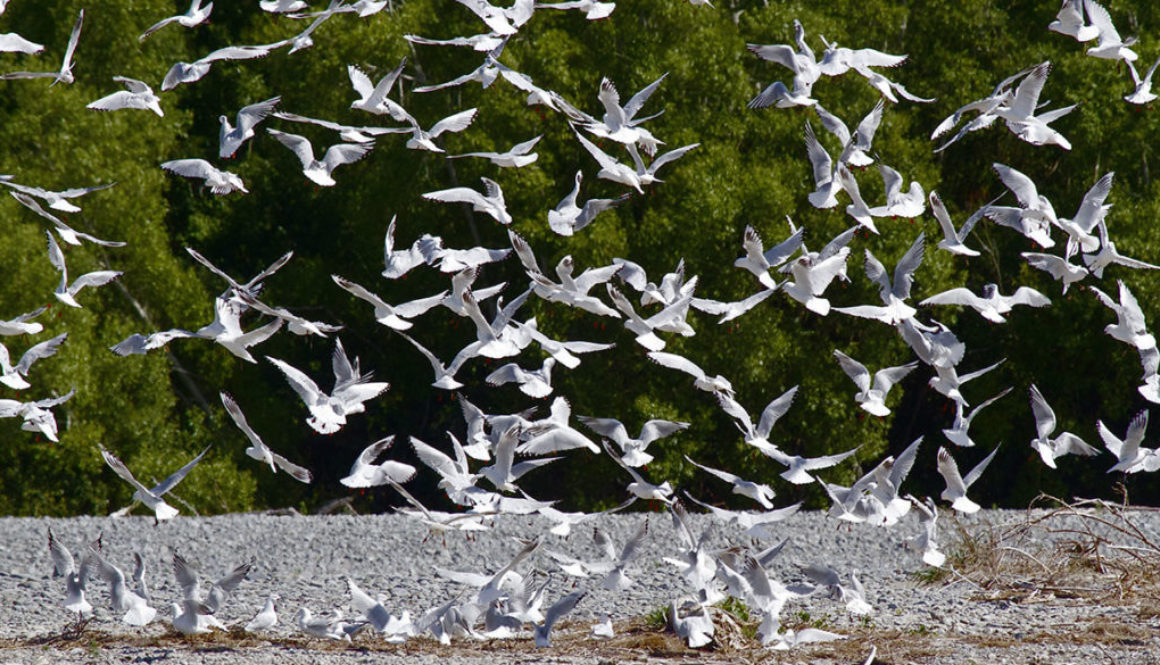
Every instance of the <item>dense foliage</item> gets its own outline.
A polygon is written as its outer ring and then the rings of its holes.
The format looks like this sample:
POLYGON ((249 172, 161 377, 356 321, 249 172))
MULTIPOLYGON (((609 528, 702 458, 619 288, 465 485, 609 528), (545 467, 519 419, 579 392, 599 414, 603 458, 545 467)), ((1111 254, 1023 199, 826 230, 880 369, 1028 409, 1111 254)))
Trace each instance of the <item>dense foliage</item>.
MULTIPOLYGON (((795 17, 819 53, 821 37, 910 57, 889 75, 936 104, 888 104, 873 148, 882 161, 940 194, 957 223, 1004 190, 990 165, 1000 161, 1029 174, 1064 216, 1103 173, 1116 171, 1108 226, 1122 252, 1160 263, 1160 192, 1148 169, 1159 123, 1153 110, 1122 102, 1132 85, 1122 66, 1085 56, 1082 44, 1047 30, 1056 2, 719 2, 713 9, 675 0, 621 0, 610 19, 588 22, 580 13, 540 10, 509 42, 500 61, 594 114, 601 77, 614 81, 624 97, 668 73, 644 113, 664 112, 647 126, 670 147, 701 145, 660 172, 663 180, 568 239, 551 233, 545 217, 584 170, 583 197, 618 196, 624 187, 602 180, 563 116, 534 105, 504 81, 420 94, 410 88, 451 79, 479 65, 483 56, 468 49, 411 46, 403 34, 443 38, 480 32, 479 20, 459 4, 412 0, 365 19, 343 13, 318 26, 312 48, 255 60, 216 63, 204 80, 161 94, 164 119, 144 111, 91 112, 85 104, 117 88, 115 74, 159 84, 170 65, 230 44, 263 44, 295 35, 306 23, 259 12, 256 1, 217 3, 211 23, 189 31, 173 25, 138 43, 142 29, 189 3, 164 1, 14 0, 0 26, 47 45, 43 55, 0 55, 0 70, 55 69, 78 9, 86 8, 73 85, 0 80, 0 171, 49 189, 117 183, 82 200, 69 222, 98 236, 127 241, 125 248, 68 247, 70 272, 107 267, 125 272, 116 284, 82 293, 83 310, 52 305, 39 336, 4 340, 17 356, 24 345, 67 331, 61 353, 35 366, 26 400, 77 391, 57 412, 62 434, 55 445, 19 429, 19 419, 0 421, 8 442, 0 451, 0 513, 47 515, 108 512, 126 504, 132 491, 101 462, 98 443, 115 452, 143 480, 162 478, 209 444, 214 449, 174 493, 200 513, 287 506, 312 507, 349 491, 336 482, 365 444, 393 433, 393 457, 409 461, 408 435, 439 445, 464 426, 454 394, 430 388, 431 368, 404 339, 375 322, 367 305, 334 286, 329 275, 340 273, 396 303, 446 289, 446 276, 424 267, 395 282, 382 279, 383 235, 395 215, 400 246, 430 232, 450 247, 508 247, 507 231, 486 216, 420 198, 421 193, 492 178, 502 185, 517 230, 547 268, 571 254, 579 269, 629 257, 657 279, 683 259, 699 296, 736 301, 759 288, 750 273, 733 268, 746 224, 754 226, 770 245, 788 235, 787 215, 804 228, 814 250, 853 223, 839 208, 816 210, 805 199, 813 184, 802 136, 808 118, 832 154, 841 149, 809 111, 745 108, 754 93, 789 72, 746 51, 746 43, 791 43, 795 17), (295 157, 261 128, 230 163, 216 159, 219 116, 279 94, 281 110, 355 125, 391 123, 352 109, 346 66, 357 63, 376 79, 408 57, 400 102, 424 125, 466 108, 480 109, 472 127, 442 139, 449 153, 501 149, 541 134, 538 162, 516 170, 404 148, 405 135, 382 135, 367 159, 336 171, 336 187, 318 188, 304 179, 295 157), (148 354, 120 358, 107 349, 129 335, 177 327, 195 330, 213 319, 213 299, 226 285, 185 254, 191 246, 232 275, 245 280, 290 249, 294 259, 265 285, 264 299, 308 318, 341 324, 343 345, 392 388, 332 437, 317 436, 305 423, 305 408, 266 355, 291 362, 328 387, 332 341, 280 333, 254 350, 259 362, 251 366, 208 341, 182 340, 148 354), (947 114, 1020 69, 1045 60, 1055 63, 1043 99, 1081 107, 1056 123, 1075 148, 1031 147, 997 124, 935 155, 929 132, 947 114), (314 470, 316 481, 305 487, 244 457, 244 440, 217 400, 219 390, 233 394, 270 447, 314 470), (162 160, 201 157, 241 175, 250 192, 222 197, 158 168, 162 160)), ((914 302, 956 285, 1033 286, 1053 299, 1051 308, 1018 310, 1001 326, 954 307, 930 310, 967 344, 966 369, 1007 361, 965 390, 973 404, 1014 385, 971 429, 981 449, 955 451, 964 467, 1001 443, 999 458, 973 493, 980 503, 1020 507, 1039 492, 1108 496, 1121 476, 1106 474, 1111 457, 1064 459, 1058 472, 1046 469, 1027 445, 1034 431, 1026 390, 1036 382, 1067 428, 1097 446, 1096 420, 1119 432, 1146 403, 1136 391, 1140 370, 1136 353, 1101 332, 1115 317, 1083 288, 1060 297, 1058 283, 1024 265, 1018 253, 1035 250, 1024 237, 983 221, 971 239, 985 254, 965 260, 934 249, 939 228, 929 213, 914 222, 881 220, 881 236, 858 235, 849 262, 850 283, 828 292, 836 306, 878 301, 861 267, 865 248, 891 268, 921 230, 927 232, 927 256, 916 277, 914 302)), ((695 337, 670 339, 668 348, 731 380, 739 401, 753 413, 793 385, 801 385, 792 409, 771 438, 788 451, 813 456, 861 446, 855 459, 822 474, 845 483, 922 434, 927 438, 907 489, 918 496, 940 491, 933 457, 954 414, 921 367, 901 384, 887 419, 865 417, 831 352, 836 347, 874 367, 909 362, 913 354, 889 325, 834 314, 821 319, 779 293, 730 324, 694 312, 695 337)), ((577 414, 619 418, 632 430, 651 417, 692 422, 687 431, 653 445, 647 476, 732 505, 727 487, 688 466, 682 455, 776 485, 779 505, 821 493, 777 480, 781 468, 743 445, 731 420, 686 377, 652 365, 619 322, 532 298, 522 312, 553 337, 617 342, 613 351, 588 355, 575 371, 557 367, 553 383, 577 414)), ((46 259, 43 220, 4 196, 0 319, 46 305, 59 277, 46 259)), ((610 460, 580 451, 526 478, 529 494, 588 509, 618 504, 627 478, 610 460)), ((1124 35, 1138 35, 1142 68, 1160 52, 1160 11, 1148 0, 1115 0, 1108 5, 1124 35)), ((476 359, 461 370, 462 394, 491 414, 541 406, 509 386, 491 388, 482 379, 496 366, 476 359)), ((411 333, 445 360, 474 338, 471 323, 439 308, 418 319, 411 333)), ((860 76, 819 81, 814 96, 853 126, 880 97, 860 76)), ((1123 278, 1148 314, 1156 313, 1160 287, 1155 273, 1112 267, 1099 285, 1111 294, 1123 278)), ((507 282, 506 301, 523 291, 527 279, 515 258, 484 268, 479 285, 507 282)), ((270 119, 264 125, 309 136, 319 151, 337 140, 328 130, 270 119)), ((1127 478, 1134 502, 1160 502, 1155 478, 1127 478)), ((387 490, 358 496, 361 507, 378 509, 399 499, 387 490)), ((882 199, 874 168, 857 175, 868 200, 882 199)), ((423 471, 413 491, 434 503, 438 490, 423 471)), ((540 363, 534 346, 518 359, 525 367, 540 363)))

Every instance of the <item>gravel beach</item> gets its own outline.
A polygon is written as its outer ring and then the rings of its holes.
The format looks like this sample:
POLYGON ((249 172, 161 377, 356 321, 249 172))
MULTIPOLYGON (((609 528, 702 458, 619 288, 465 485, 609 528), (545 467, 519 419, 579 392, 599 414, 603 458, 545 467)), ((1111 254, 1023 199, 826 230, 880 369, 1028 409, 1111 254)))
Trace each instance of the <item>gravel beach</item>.
MULTIPOLYGON (((777 526, 777 539, 757 544, 767 547, 786 537, 790 542, 768 569, 785 584, 804 581, 800 566, 825 563, 844 575, 856 569, 874 613, 863 617, 848 613, 843 604, 822 594, 789 602, 781 616, 784 627, 814 626, 846 635, 848 639, 780 652, 765 649, 720 622, 717 642, 693 651, 657 626, 658 610, 691 593, 686 583, 663 558, 677 555, 677 541, 671 518, 666 513, 598 516, 577 526, 568 538, 546 534, 543 547, 593 561, 600 557, 591 535, 596 524, 620 545, 647 520, 646 547, 627 573, 636 583, 626 592, 605 591, 597 578, 575 580, 562 574, 541 550, 518 568, 554 571, 546 604, 577 588, 590 592, 553 634, 553 648, 534 650, 529 634, 512 639, 479 641, 461 637, 445 647, 425 636, 397 646, 363 633, 347 644, 305 637, 291 619, 300 606, 318 613, 338 608, 352 616, 346 579, 350 577, 397 615, 407 609, 415 617, 468 589, 435 573, 435 567, 491 573, 504 564, 522 547, 518 540, 543 535, 551 524, 541 517, 497 517, 491 530, 468 536, 462 533, 430 534, 420 522, 401 516, 315 516, 244 514, 202 518, 181 517, 155 526, 151 518, 1 519, 4 545, 0 552, 0 662, 7 663, 407 663, 483 663, 758 662, 863 663, 875 646, 877 663, 1160 663, 1160 584, 1146 577, 1128 576, 1114 567, 1078 562, 1064 570, 1053 559, 1073 545, 1051 543, 1075 535, 1058 532, 1062 517, 1022 533, 1019 540, 996 542, 985 537, 1029 520, 1026 511, 983 511, 965 520, 940 519, 942 547, 963 570, 935 580, 906 540, 919 532, 917 520, 909 517, 891 529, 845 524, 816 512, 802 512, 777 526), (157 620, 142 629, 124 625, 111 613, 105 585, 90 582, 89 598, 97 610, 78 637, 65 634, 74 620, 62 606, 64 581, 52 577, 48 530, 72 551, 101 534, 106 557, 130 573, 134 549, 144 554, 157 620), (255 637, 240 632, 186 639, 171 630, 169 603, 179 595, 171 570, 175 550, 211 580, 252 558, 256 567, 219 614, 226 625, 243 625, 258 612, 269 593, 280 594, 278 625, 255 637), (972 546, 1009 552, 1010 572, 989 571, 1000 583, 979 583, 989 572, 965 570, 972 546), (589 626, 608 615, 613 619, 618 636, 604 642, 589 638, 589 626)), ((1160 512, 1128 511, 1130 522, 1148 536, 1160 536, 1160 512)), ((714 529, 710 540, 722 546, 750 545, 753 540, 733 525, 714 529)), ((697 531, 709 525, 709 517, 694 515, 697 531)), ((1119 532, 1097 536, 1114 546, 1119 532)))

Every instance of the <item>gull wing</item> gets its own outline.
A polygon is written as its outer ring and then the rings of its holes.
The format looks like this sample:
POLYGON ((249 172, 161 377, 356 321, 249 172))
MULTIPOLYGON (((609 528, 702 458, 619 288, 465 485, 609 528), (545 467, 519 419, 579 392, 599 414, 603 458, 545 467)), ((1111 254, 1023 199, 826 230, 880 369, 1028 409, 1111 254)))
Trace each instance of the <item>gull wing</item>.
POLYGON ((186 475, 199 463, 212 446, 211 444, 192 460, 165 479, 151 490, 154 495, 159 497, 170 491, 174 487, 183 480, 186 475))

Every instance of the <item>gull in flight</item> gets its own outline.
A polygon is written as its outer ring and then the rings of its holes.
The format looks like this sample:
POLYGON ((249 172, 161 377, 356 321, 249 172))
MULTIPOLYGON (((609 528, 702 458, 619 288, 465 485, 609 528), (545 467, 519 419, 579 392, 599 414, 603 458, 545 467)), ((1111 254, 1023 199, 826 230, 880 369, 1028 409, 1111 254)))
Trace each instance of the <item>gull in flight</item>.
POLYGON ((719 374, 711 377, 701 368, 690 360, 678 354, 656 351, 647 353, 648 358, 659 365, 686 373, 694 378, 694 387, 700 390, 716 394, 720 393, 732 397, 733 391, 731 381, 719 374))
POLYGON ((907 193, 902 191, 903 178, 899 172, 879 161, 877 166, 883 180, 886 197, 886 205, 868 209, 871 215, 881 217, 897 217, 912 219, 921 215, 925 210, 924 202, 925 196, 922 186, 918 181, 912 180, 907 193))
POLYGON ((112 187, 117 183, 112 183, 90 187, 80 188, 71 188, 59 191, 49 191, 42 188, 29 186, 17 183, 7 178, 0 177, 0 184, 21 193, 44 200, 50 209, 70 213, 80 212, 81 208, 69 200, 97 191, 112 187))
POLYGON ((695 332, 685 320, 694 295, 691 290, 685 295, 646 319, 637 314, 630 301, 612 284, 608 282, 606 289, 615 305, 625 316, 624 327, 636 335, 635 340, 650 351, 661 351, 665 346, 665 341, 655 334, 656 330, 677 332, 685 336, 692 336, 695 332))
POLYGON ((621 455, 614 455, 619 462, 630 467, 641 467, 652 461, 653 457, 644 450, 655 441, 688 428, 689 423, 655 419, 647 421, 642 427, 638 436, 634 438, 629 435, 625 426, 618 420, 611 418, 597 418, 585 416, 577 416, 579 421, 598 435, 609 439, 621 449, 621 455))
POLYGON ((499 490, 505 492, 514 492, 518 490, 515 481, 530 471, 561 458, 559 457, 538 458, 514 464, 515 451, 519 441, 522 429, 519 425, 513 425, 503 431, 495 448, 495 456, 493 464, 479 469, 479 475, 489 481, 499 490))
POLYGON ((959 469, 954 459, 945 448, 940 447, 937 454, 937 469, 947 485, 939 497, 943 500, 950 502, 954 510, 967 514, 972 514, 981 509, 979 505, 967 497, 966 493, 972 484, 976 482, 986 468, 997 454, 999 448, 998 446, 964 476, 960 475, 959 469))
POLYGON ((759 449, 763 452, 777 448, 767 439, 775 423, 788 412, 799 386, 794 386, 778 397, 773 400, 763 409, 758 423, 755 427, 748 412, 730 396, 719 392, 714 394, 723 411, 734 419, 736 425, 741 432, 745 443, 759 449))
POLYGON ((539 455, 579 448, 585 448, 596 454, 600 454, 600 447, 568 424, 571 413, 571 406, 565 398, 559 396, 552 401, 549 417, 535 422, 524 429, 529 436, 517 449, 517 453, 524 455, 539 455))
POLYGON ((402 106, 392 100, 388 96, 399 77, 406 63, 405 56, 396 67, 381 78, 377 84, 373 84, 368 75, 360 68, 354 65, 348 65, 347 70, 351 85, 360 98, 350 104, 351 109, 360 110, 377 115, 389 115, 393 119, 399 122, 405 122, 411 117, 402 106))
POLYGON ((57 432, 58 428, 56 420, 51 408, 59 405, 69 400, 75 394, 75 389, 62 396, 27 402, 11 399, 0 399, 0 419, 20 416, 23 421, 21 429, 25 431, 39 432, 52 442, 58 442, 57 432))
POLYGON ((254 127, 270 114, 281 100, 280 95, 267 100, 246 106, 237 112, 235 120, 236 126, 232 125, 226 115, 219 116, 220 129, 219 134, 219 158, 224 159, 232 159, 242 144, 254 136, 254 127))
POLYGON ((1157 345, 1155 337, 1147 329, 1147 324, 1142 310, 1136 298, 1122 280, 1118 280, 1119 290, 1119 303, 1095 286, 1088 287, 1102 303, 1116 314, 1117 322, 1106 326, 1104 330, 1112 338, 1130 345, 1140 350, 1154 349, 1157 345))
POLYGON ((31 41, 16 33, 0 33, 0 53, 12 53, 35 54, 40 52, 44 49, 43 45, 31 41))
POLYGON ((1098 30, 1098 40, 1096 45, 1087 49, 1086 53, 1090 56, 1104 59, 1123 60, 1130 63, 1138 59, 1138 55, 1133 51, 1129 47, 1137 42, 1135 37, 1125 40, 1121 38, 1113 23, 1109 12, 1095 0, 1084 0, 1084 5, 1091 24, 1098 30))
POLYGON ((441 153, 446 151, 434 143, 434 139, 446 132, 456 133, 464 130, 471 125, 477 114, 477 108, 472 108, 444 118, 436 123, 428 130, 423 130, 413 117, 409 118, 412 135, 405 144, 408 149, 418 149, 441 153))
POLYGON ((1093 254, 1084 254, 1083 259, 1088 271, 1098 279, 1102 277, 1104 269, 1111 265, 1115 264, 1134 269, 1160 269, 1159 266, 1125 256, 1119 253, 1109 236, 1106 225, 1106 220, 1100 219, 1097 224, 1100 240, 1100 248, 1098 252, 1093 254))
POLYGON ((120 247, 125 246, 126 242, 103 240, 82 232, 77 231, 53 215, 44 210, 30 195, 14 190, 10 195, 27 208, 51 223, 55 231, 65 243, 76 246, 81 245, 82 240, 107 247, 120 247))
POLYGON ((1048 25, 1048 29, 1073 38, 1082 43, 1096 39, 1100 34, 1099 27, 1086 21, 1084 16, 1086 0, 1063 0, 1062 4, 1053 21, 1048 25))
POLYGON ((470 346, 458 352, 449 365, 445 364, 428 349, 405 333, 398 333, 419 350, 428 361, 435 373, 435 380, 431 383, 432 387, 448 390, 456 390, 463 387, 462 383, 455 379, 455 375, 462 366, 465 361, 475 356, 475 349, 470 346))
POLYGON ((1066 150, 1071 150, 1071 144, 1062 134, 1050 127, 1049 123, 1072 112, 1078 105, 1072 105, 1035 115, 1039 107, 1039 98, 1052 67, 1051 62, 1047 61, 1038 65, 1021 81, 1008 105, 997 108, 994 113, 1005 120, 1007 127, 1021 139, 1034 145, 1056 145, 1066 150))
POLYGON ((805 142, 815 184, 815 191, 811 192, 807 198, 810 204, 819 209, 827 209, 838 205, 836 194, 843 189, 842 181, 838 178, 838 172, 830 155, 818 140, 811 124, 807 120, 804 134, 805 142))
POLYGON ((1149 412, 1143 409, 1130 421, 1127 432, 1122 440, 1110 431, 1101 421, 1097 421, 1097 429, 1108 450, 1117 457, 1117 463, 1107 471, 1110 473, 1119 471, 1128 474, 1144 471, 1149 472, 1160 470, 1160 452, 1156 449, 1145 448, 1141 446, 1148 423, 1149 412))
POLYGON ((353 488, 375 487, 387 484, 389 480, 399 484, 405 483, 412 479, 417 471, 414 466, 392 460, 386 460, 378 464, 373 464, 375 460, 394 443, 394 435, 390 435, 371 444, 363 450, 353 464, 348 475, 340 480, 343 485, 353 488))
POLYGON ((148 488, 139 482, 122 462, 102 446, 98 446, 105 462, 116 474, 135 488, 133 496, 134 502, 141 502, 154 512, 157 521, 162 521, 174 517, 178 514, 177 510, 164 501, 162 497, 182 481, 185 477, 201 460, 209 450, 209 446, 191 461, 152 488, 148 488))
POLYGON ((148 28, 138 37, 139 41, 143 41, 153 33, 171 23, 175 22, 186 28, 192 28, 208 21, 213 8, 213 2, 202 5, 203 0, 192 0, 189 8, 184 14, 167 17, 159 21, 148 28))
POLYGON ((577 203, 580 187, 583 175, 581 170, 576 172, 574 189, 552 210, 548 212, 549 227, 558 234, 565 236, 570 236, 590 224, 599 213, 616 206, 630 198, 628 193, 613 199, 590 199, 581 206, 577 203))
POLYGON ((204 186, 210 189, 214 195, 226 195, 235 191, 248 192, 242 179, 234 173, 219 169, 203 159, 196 158, 165 161, 160 165, 162 169, 186 177, 204 180, 204 186))
POLYGON ((86 108, 95 110, 110 111, 125 109, 135 109, 150 110, 160 117, 164 117, 164 113, 159 104, 160 98, 155 94, 150 86, 139 80, 121 76, 114 76, 113 80, 124 84, 127 90, 118 91, 87 104, 86 108))
POLYGON ((1066 294, 1071 284, 1081 281, 1091 273, 1086 268, 1071 263, 1065 258, 1052 254, 1029 252, 1020 253, 1030 266, 1048 273, 1056 280, 1063 284, 1062 293, 1066 294))
POLYGON ((334 186, 336 183, 331 174, 339 166, 356 162, 365 157, 374 146, 372 142, 352 143, 338 143, 329 147, 321 160, 316 158, 313 147, 309 140, 303 136, 279 131, 268 127, 267 131, 295 154, 301 163, 304 175, 318 186, 334 186))
POLYGON ((539 369, 527 370, 514 363, 509 363, 501 366, 487 376, 485 380, 489 385, 497 386, 512 382, 517 383, 520 391, 531 397, 539 399, 545 398, 552 392, 551 379, 551 372, 556 363, 555 358, 550 356, 543 360, 542 365, 539 369))
POLYGON ((968 431, 971 423, 979 411, 1008 394, 1013 389, 1009 387, 993 397, 981 403, 971 410, 969 414, 964 415, 964 402, 960 400, 954 400, 956 408, 956 415, 953 425, 949 428, 941 430, 945 437, 953 444, 962 447, 972 447, 976 445, 970 437, 968 431))
POLYGON ((43 324, 36 322, 30 322, 30 320, 38 316, 46 311, 48 307, 42 307, 9 320, 0 320, 0 336, 9 336, 25 334, 36 334, 43 331, 43 324))
POLYGON ((123 272, 108 270, 89 272, 78 277, 69 285, 68 280, 68 274, 63 252, 52 234, 45 231, 48 242, 49 259, 55 269, 61 273, 61 280, 54 293, 57 299, 66 305, 77 308, 81 307, 74 297, 83 289, 90 286, 101 286, 110 282, 120 276, 123 272))
POLYGON ((933 189, 928 196, 931 209, 943 233, 944 239, 938 243, 938 248, 948 251, 955 255, 971 257, 980 255, 979 251, 967 247, 964 242, 979 220, 983 217, 987 207, 981 208, 969 217, 957 231, 941 199, 933 189))
POLYGON ((735 259, 734 266, 745 269, 757 277, 760 283, 768 289, 773 290, 778 286, 773 277, 769 272, 771 268, 776 268, 788 261, 791 255, 801 247, 804 228, 798 229, 787 238, 771 249, 765 250, 761 237, 753 227, 747 225, 743 237, 743 244, 744 256, 735 259))
POLYGON ((363 403, 378 396, 390 388, 388 382, 370 382, 371 374, 363 375, 359 369, 357 359, 352 363, 346 355, 340 340, 336 340, 336 346, 332 356, 332 367, 335 377, 334 387, 329 394, 322 392, 314 381, 300 370, 279 359, 266 356, 268 360, 282 371, 290 385, 305 403, 311 415, 307 419, 307 423, 316 431, 323 434, 333 434, 345 425, 347 415, 364 412, 365 408, 363 403))
POLYGON ((543 136, 539 135, 532 139, 517 144, 505 152, 472 152, 455 155, 448 155, 449 160, 464 157, 478 157, 487 159, 496 166, 508 168, 514 167, 519 168, 535 162, 538 158, 538 153, 531 152, 543 136))
POLYGON ((480 18, 494 33, 506 36, 516 34, 519 28, 531 18, 535 8, 533 0, 518 0, 509 8, 500 8, 492 5, 485 0, 456 0, 461 4, 468 8, 480 18))
POLYGON ((879 286, 879 294, 884 306, 867 305, 850 307, 835 308, 835 311, 863 318, 878 320, 891 325, 896 325, 903 321, 914 317, 916 310, 905 302, 909 298, 915 272, 923 261, 925 232, 920 232, 910 247, 896 265, 892 281, 883 264, 866 248, 865 272, 870 279, 879 286))
POLYGON ((389 305, 377 295, 360 285, 338 275, 332 275, 332 279, 336 284, 356 297, 373 305, 375 309, 374 314, 376 321, 396 331, 402 331, 411 328, 414 324, 409 320, 421 315, 440 304, 447 294, 446 290, 436 295, 410 301, 397 305, 389 305))
POLYGON ((851 203, 847 205, 846 212, 869 231, 875 234, 879 233, 873 221, 871 210, 862 197, 856 180, 845 164, 839 163, 837 167, 837 179, 842 189, 846 191, 851 199, 851 203))
MULTIPOLYGON (((602 440, 603 446, 605 450, 613 459, 619 465, 631 476, 632 480, 626 487, 629 493, 639 499, 659 501, 666 504, 671 504, 673 489, 670 483, 666 480, 660 485, 656 485, 644 480, 642 476, 631 466, 624 461, 620 455, 616 454, 608 440, 602 440)), ((652 457, 645 455, 650 459, 652 457)))
POLYGON ((584 11, 586 20, 597 20, 606 18, 615 10, 616 2, 605 2, 597 0, 565 0, 557 2, 536 2, 534 6, 538 9, 577 10, 584 11))
POLYGON ((384 241, 384 263, 385 267, 381 274, 386 279, 398 279, 414 268, 426 263, 426 258, 420 249, 418 239, 409 248, 400 250, 395 249, 396 216, 392 216, 392 219, 388 226, 384 241))
POLYGON ((1160 57, 1147 70, 1143 79, 1141 79, 1133 63, 1129 60, 1128 67, 1135 87, 1133 91, 1124 97, 1125 101, 1133 104, 1140 105, 1149 104, 1157 98, 1156 94, 1152 92, 1152 79, 1158 65, 1160 65, 1160 57))
POLYGON ((775 495, 774 490, 767 485, 746 480, 728 472, 700 464, 685 455, 685 459, 691 464, 717 478, 731 484, 733 493, 751 498, 767 510, 773 510, 772 500, 775 495))
POLYGON ((1086 456, 1098 455, 1098 450, 1070 432, 1062 432, 1057 437, 1051 438, 1057 427, 1057 420, 1054 412, 1037 387, 1032 383, 1029 391, 1032 411, 1036 421, 1036 436, 1031 442, 1031 447, 1039 454, 1046 465, 1051 468, 1057 468, 1056 459, 1069 453, 1086 456))
POLYGON ((244 414, 234 399, 225 392, 221 392, 220 397, 222 402, 234 423, 245 435, 250 442, 250 446, 246 448, 245 452, 247 456, 269 465, 272 472, 276 472, 280 468, 297 480, 304 483, 311 483, 312 475, 310 471, 289 461, 284 457, 272 451, 249 425, 244 414))
POLYGON ((451 203, 459 202, 470 204, 473 211, 487 214, 503 225, 510 225, 513 220, 507 210, 502 190, 497 182, 485 177, 481 177, 486 193, 482 194, 472 189, 465 187, 458 187, 424 193, 422 197, 429 200, 451 203))
POLYGON ((0 80, 43 78, 54 78, 52 85, 59 83, 71 84, 75 81, 72 69, 75 63, 73 59, 83 25, 84 11, 82 8, 72 29, 59 72, 13 72, 0 74, 0 80))
POLYGON ((855 395, 855 400, 861 408, 875 416, 884 417, 890 414, 890 409, 884 405, 884 401, 891 388, 917 367, 917 360, 902 366, 889 367, 878 370, 872 377, 865 366, 835 348, 833 355, 838 361, 842 369, 856 385, 860 391, 855 395))
POLYGON ((67 333, 63 333, 57 336, 34 345, 24 352, 15 366, 11 364, 9 352, 6 346, 0 343, 0 382, 16 390, 23 390, 32 386, 26 379, 31 367, 38 360, 50 357, 56 353, 67 337, 67 333))
POLYGON ((824 127, 838 138, 843 147, 839 161, 856 167, 864 167, 872 164, 875 160, 864 152, 871 149, 873 138, 881 122, 884 108, 884 99, 879 99, 873 109, 860 122, 852 135, 845 123, 835 115, 830 113, 820 105, 815 105, 814 109, 824 127))
POLYGON ((833 254, 823 257, 824 251, 816 257, 805 252, 789 264, 792 279, 782 284, 782 290, 793 299, 801 303, 809 310, 823 316, 829 313, 831 305, 828 299, 821 297, 834 278, 845 274, 847 259, 851 251, 848 246, 841 246, 833 254))
POLYGON ((1008 314, 1017 304, 1040 308, 1050 305, 1052 301, 1041 293, 1029 287, 1021 286, 1010 296, 1000 295, 998 285, 990 283, 983 286, 983 296, 978 296, 965 287, 953 288, 925 299, 918 305, 951 305, 966 306, 972 308, 984 318, 994 323, 1005 323, 1004 314, 1008 314))
POLYGON ((601 167, 597 174, 598 178, 604 179, 631 187, 643 195, 642 183, 640 175, 634 167, 630 167, 609 155, 578 132, 573 131, 576 137, 582 145, 597 162, 601 167))

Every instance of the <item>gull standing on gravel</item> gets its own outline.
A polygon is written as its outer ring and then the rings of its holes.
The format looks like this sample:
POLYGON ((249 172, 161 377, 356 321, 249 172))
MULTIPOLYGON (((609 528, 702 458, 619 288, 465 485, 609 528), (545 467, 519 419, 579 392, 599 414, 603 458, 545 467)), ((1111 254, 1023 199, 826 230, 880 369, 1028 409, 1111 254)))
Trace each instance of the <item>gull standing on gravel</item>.
POLYGON ((158 610, 148 605, 148 599, 140 595, 128 587, 124 574, 121 570, 106 559, 99 551, 90 548, 89 555, 92 556, 100 576, 108 584, 114 613, 123 613, 121 620, 126 624, 139 627, 149 624, 156 616, 158 610))
POLYGON ((220 129, 219 134, 219 158, 224 159, 232 159, 242 144, 254 136, 254 127, 270 114, 281 100, 280 95, 267 100, 246 106, 237 112, 235 120, 236 126, 232 125, 226 115, 219 116, 220 129))
POLYGON ((199 455, 158 484, 152 488, 147 488, 137 480, 124 464, 101 445, 99 445, 100 452, 107 465, 119 476, 135 488, 133 496, 134 502, 141 502, 154 512, 157 521, 163 521, 174 517, 178 514, 177 510, 164 501, 162 497, 180 483, 190 471, 200 462, 211 446, 207 446, 199 455))
POLYGON ((226 195, 235 191, 248 192, 242 179, 234 173, 219 169, 203 159, 196 158, 165 161, 159 165, 162 169, 185 177, 204 180, 204 186, 210 189, 214 195, 226 195))
POLYGON ((190 6, 184 14, 167 17, 159 21, 148 28, 138 37, 138 41, 143 41, 153 33, 171 23, 175 22, 186 28, 192 28, 208 21, 213 8, 213 2, 202 5, 203 0, 192 0, 190 6))
POLYGON ((101 542, 99 538, 93 545, 85 549, 79 567, 72 554, 54 535, 50 528, 48 534, 49 548, 54 567, 53 577, 65 577, 66 595, 63 605, 68 611, 84 616, 92 613, 92 607, 85 597, 85 583, 94 575, 97 564, 92 555, 101 542))
POLYGON ((267 598, 263 607, 244 627, 243 630, 247 632, 253 633, 270 630, 277 624, 276 603, 281 599, 278 593, 271 593, 267 598))
POLYGON ((311 483, 313 474, 307 469, 291 462, 284 457, 272 451, 249 425, 244 414, 235 400, 225 392, 221 392, 220 397, 222 402, 234 423, 244 434, 250 442, 250 446, 246 448, 245 452, 247 456, 269 465, 272 472, 276 472, 280 468, 297 480, 304 483, 311 483))
POLYGON ((159 104, 160 98, 155 94, 149 85, 139 80, 121 76, 114 76, 113 80, 124 84, 127 90, 118 91, 87 104, 86 108, 95 110, 112 111, 126 109, 133 109, 150 110, 160 117, 164 117, 164 113, 159 104))

